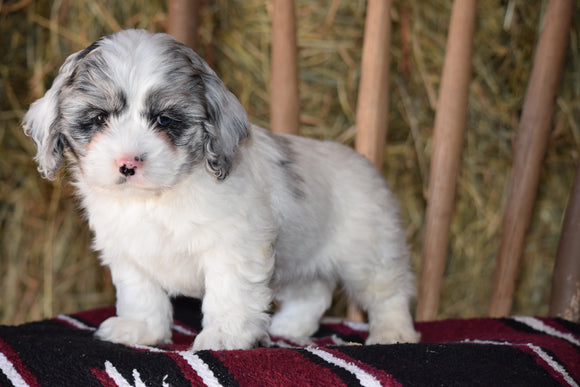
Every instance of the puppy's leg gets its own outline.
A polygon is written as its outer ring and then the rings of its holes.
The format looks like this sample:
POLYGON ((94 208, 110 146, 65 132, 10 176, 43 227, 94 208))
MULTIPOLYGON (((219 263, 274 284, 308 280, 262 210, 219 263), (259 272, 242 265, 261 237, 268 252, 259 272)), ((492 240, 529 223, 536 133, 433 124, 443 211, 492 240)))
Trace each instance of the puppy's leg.
POLYGON ((268 311, 272 298, 272 292, 268 285, 271 277, 273 264, 273 257, 264 255, 269 249, 263 249, 261 256, 253 254, 253 259, 245 259, 233 250, 218 249, 206 259, 205 272, 205 294, 202 302, 203 322, 203 330, 196 336, 192 349, 196 351, 208 349, 217 350, 228 349, 246 349, 251 348, 260 340, 266 337, 267 328, 269 321, 268 311))
POLYGON ((117 294, 116 308, 117 316, 109 318, 102 323, 94 335, 100 339, 130 345, 136 344, 149 345, 171 342, 172 307, 168 295, 159 285, 150 281, 146 276, 142 275, 135 268, 122 265, 111 265, 111 271, 117 294))
POLYGON ((415 331, 411 314, 409 308, 409 300, 402 295, 396 295, 381 302, 379 302, 368 307, 369 328, 370 332, 366 342, 367 345, 374 344, 415 343, 420 340, 420 334, 415 331))
POLYGON ((287 284, 277 292, 276 298, 281 304, 280 309, 273 317, 269 332, 275 336, 298 337, 307 337, 315 333, 319 326, 319 321, 324 312, 329 308, 332 300, 332 292, 335 284, 329 281, 317 280, 308 282, 298 281, 287 284))
POLYGON ((351 295, 368 314, 370 332, 365 344, 389 344, 409 342, 419 342, 420 334, 415 331, 410 310, 410 303, 414 293, 414 281, 410 270, 406 270, 407 264, 403 262, 390 262, 388 266, 366 266, 362 261, 357 265, 350 265, 350 272, 343 276, 343 282, 351 295))

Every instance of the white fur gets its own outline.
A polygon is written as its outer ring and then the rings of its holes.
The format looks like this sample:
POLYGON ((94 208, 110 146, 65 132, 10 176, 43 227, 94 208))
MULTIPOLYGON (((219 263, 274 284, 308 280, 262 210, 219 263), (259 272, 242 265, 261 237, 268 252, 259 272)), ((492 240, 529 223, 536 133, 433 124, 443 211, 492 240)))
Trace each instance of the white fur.
MULTIPOLYGON (((37 142, 39 169, 50 179, 60 164, 58 142, 69 160, 83 208, 94 233, 94 248, 100 252, 102 263, 110 267, 117 292, 117 316, 106 320, 97 331, 98 338, 129 344, 152 344, 169 341, 173 314, 168 296, 180 294, 203 298, 203 329, 194 341, 193 350, 250 348, 270 331, 271 335, 308 336, 316 331, 320 317, 330 304, 333 290, 340 281, 348 292, 369 313, 370 333, 367 343, 416 342, 419 338, 413 327, 408 305, 414 294, 414 281, 396 200, 379 173, 361 156, 341 145, 292 136, 275 136, 246 122, 243 110, 203 61, 188 51, 194 71, 201 71, 207 103, 218 115, 192 119, 191 139, 186 145, 168 140, 168 135, 145 118, 151 88, 179 90, 180 84, 168 85, 163 70, 167 70, 161 47, 172 39, 166 35, 127 30, 103 39, 96 51, 73 54, 46 96, 31 107, 24 120, 25 131, 37 142), (127 103, 120 113, 109 117, 105 126, 84 139, 73 124, 85 97, 67 86, 66 79, 76 80, 74 70, 83 71, 82 63, 97 52, 110 70, 106 81, 94 80, 105 95, 114 87, 124 91, 127 103), (131 177, 120 174, 117 159, 143 155, 143 162, 131 177), (223 151, 232 166, 221 170, 208 160, 223 151), (270 323, 268 311, 274 296, 281 306, 270 323), (208 131, 203 138, 206 149, 201 157, 196 146, 203 128, 208 131), (215 142, 207 142, 209 133, 214 133, 215 142)), ((204 115, 203 103, 191 103, 195 118, 204 115)))

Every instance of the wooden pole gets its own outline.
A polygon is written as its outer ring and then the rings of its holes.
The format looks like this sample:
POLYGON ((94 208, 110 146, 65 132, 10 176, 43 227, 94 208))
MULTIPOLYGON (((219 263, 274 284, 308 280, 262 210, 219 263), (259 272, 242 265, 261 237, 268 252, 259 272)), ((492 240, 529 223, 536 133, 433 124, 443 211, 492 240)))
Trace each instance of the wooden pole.
POLYGON ((567 208, 559 243, 553 275, 550 305, 550 316, 563 318, 573 321, 580 322, 580 207, 580 163, 576 173, 567 208))
MULTIPOLYGON (((380 170, 382 169, 384 148, 385 147, 388 124, 389 101, 388 97, 389 87, 389 70, 391 25, 390 18, 391 0, 368 0, 367 5, 363 47, 361 63, 361 78, 359 86, 356 115, 356 131, 355 146, 357 151, 365 156, 380 170)), ((347 308, 347 319, 354 321, 365 321, 363 311, 352 301, 347 308)))
POLYGON ((422 265, 416 319, 422 321, 435 319, 437 314, 442 280, 447 254, 450 224, 454 208, 456 184, 466 123, 468 95, 471 73, 471 61, 475 23, 475 0, 456 0, 453 5, 448 36, 435 122, 430 174, 427 211, 422 257, 422 265))
POLYGON ((199 10, 201 4, 201 0, 169 0, 168 5, 168 17, 167 32, 172 35, 178 40, 195 50, 198 44, 199 10))
POLYGON ((540 176, 541 165, 545 155, 551 127, 555 101, 561 78, 573 10, 573 0, 550 0, 544 18, 544 25, 538 42, 532 70, 526 93, 515 146, 512 176, 507 205, 503 220, 501 237, 494 277, 493 289, 489 312, 491 317, 501 317, 510 315, 518 267, 522 254, 525 237, 530 221, 540 176))
POLYGON ((364 155, 380 170, 382 169, 383 157, 388 125, 389 97, 389 70, 391 25, 390 18, 391 0, 368 0, 367 7, 361 67, 361 78, 359 86, 356 115, 356 134, 355 145, 358 152, 364 155))
POLYGON ((271 53, 272 68, 270 114, 271 112, 271 130, 276 133, 282 133, 299 134, 299 100, 296 31, 294 0, 273 0, 272 25, 272 42, 271 53))

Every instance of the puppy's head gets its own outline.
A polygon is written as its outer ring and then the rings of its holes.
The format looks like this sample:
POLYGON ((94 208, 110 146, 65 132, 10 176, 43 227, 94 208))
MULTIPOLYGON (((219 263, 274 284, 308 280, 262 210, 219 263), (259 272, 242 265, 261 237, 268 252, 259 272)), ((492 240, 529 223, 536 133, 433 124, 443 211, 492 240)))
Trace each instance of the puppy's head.
POLYGON ((36 157, 41 175, 53 180, 66 155, 80 179, 91 186, 115 190, 133 190, 158 193, 175 185, 194 168, 202 164, 218 179, 226 178, 232 167, 239 142, 248 136, 248 122, 244 109, 204 61, 190 49, 165 34, 153 34, 140 30, 127 30, 100 39, 85 49, 69 56, 61 68, 51 87, 42 98, 33 103, 23 119, 24 130, 35 142, 38 152, 36 157))

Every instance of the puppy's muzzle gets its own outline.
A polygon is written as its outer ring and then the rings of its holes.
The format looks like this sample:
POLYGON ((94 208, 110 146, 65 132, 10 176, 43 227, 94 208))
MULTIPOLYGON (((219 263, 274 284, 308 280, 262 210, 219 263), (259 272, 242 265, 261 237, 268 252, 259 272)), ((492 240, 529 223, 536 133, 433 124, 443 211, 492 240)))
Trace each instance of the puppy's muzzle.
POLYGON ((127 177, 135 175, 137 169, 141 167, 143 161, 141 157, 137 156, 132 158, 128 157, 122 157, 118 159, 117 164, 119 167, 119 172, 123 175, 127 177))

